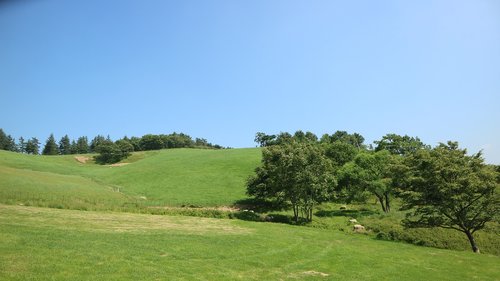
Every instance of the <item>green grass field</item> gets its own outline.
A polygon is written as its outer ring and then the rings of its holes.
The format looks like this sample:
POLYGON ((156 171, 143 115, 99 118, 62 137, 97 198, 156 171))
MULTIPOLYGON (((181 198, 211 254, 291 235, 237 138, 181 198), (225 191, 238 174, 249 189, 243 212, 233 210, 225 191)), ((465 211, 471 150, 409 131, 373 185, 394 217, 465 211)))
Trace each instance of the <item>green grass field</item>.
MULTIPOLYGON (((122 166, 101 166, 89 161, 81 163, 72 156, 36 156, 0 151, 0 280, 294 280, 500 280, 498 265, 500 253, 499 224, 488 224, 485 230, 478 232, 476 238, 483 255, 471 254, 465 235, 452 230, 436 229, 403 229, 399 222, 403 216, 402 212, 382 213, 376 203, 349 205, 347 210, 339 210, 339 204, 329 203, 316 207, 313 223, 301 226, 273 223, 242 221, 228 218, 261 219, 269 216, 285 221, 291 212, 266 212, 259 214, 213 209, 218 206, 230 206, 247 197, 245 193, 245 180, 259 163, 261 155, 259 148, 222 150, 178 149, 134 153, 122 166), (349 218, 355 218, 369 229, 365 235, 353 233, 349 218), (430 247, 421 247, 392 241, 401 241, 430 247), (432 247, 461 250, 457 251, 436 249, 432 247)), ((398 203, 395 199, 394 210, 398 203)))
POLYGON ((128 165, 114 167, 97 165, 90 161, 84 164, 75 160, 75 156, 36 156, 0 151, 0 192, 2 202, 7 203, 13 202, 42 205, 46 202, 70 205, 74 202, 88 201, 97 202, 102 201, 113 206, 120 206, 125 201, 139 201, 145 204, 177 206, 184 205, 207 206, 232 205, 235 201, 246 198, 244 185, 247 178, 260 161, 260 149, 205 150, 201 149, 173 149, 167 150, 134 153, 130 158, 124 160, 128 165))
POLYGON ((364 235, 349 235, 329 230, 287 225, 203 218, 66 210, 19 206, 0 205, 0 280, 496 280, 500 279, 499 258, 495 256, 428 248, 399 243, 378 241, 364 235))

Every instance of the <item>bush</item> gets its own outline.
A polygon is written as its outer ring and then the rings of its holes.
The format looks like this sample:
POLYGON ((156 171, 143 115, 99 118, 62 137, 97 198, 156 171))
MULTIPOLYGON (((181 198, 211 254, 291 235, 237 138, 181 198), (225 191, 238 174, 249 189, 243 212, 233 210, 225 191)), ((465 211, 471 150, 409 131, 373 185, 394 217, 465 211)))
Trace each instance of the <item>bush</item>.
POLYGON ((129 143, 120 143, 120 145, 111 142, 105 143, 98 146, 96 150, 100 155, 94 157, 97 164, 111 164, 116 163, 126 158, 130 155, 130 151, 133 150, 133 146, 129 143))

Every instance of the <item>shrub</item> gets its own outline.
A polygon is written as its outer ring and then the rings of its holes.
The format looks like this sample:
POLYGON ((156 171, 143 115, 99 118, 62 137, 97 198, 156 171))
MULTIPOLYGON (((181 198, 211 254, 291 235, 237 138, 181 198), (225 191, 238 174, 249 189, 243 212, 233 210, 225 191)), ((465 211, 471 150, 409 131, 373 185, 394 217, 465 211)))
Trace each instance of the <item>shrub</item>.
POLYGON ((116 163, 126 158, 130 155, 131 150, 133 150, 133 146, 129 143, 120 143, 120 145, 111 142, 99 145, 96 150, 100 154, 97 156, 95 156, 96 163, 103 164, 111 164, 116 163))

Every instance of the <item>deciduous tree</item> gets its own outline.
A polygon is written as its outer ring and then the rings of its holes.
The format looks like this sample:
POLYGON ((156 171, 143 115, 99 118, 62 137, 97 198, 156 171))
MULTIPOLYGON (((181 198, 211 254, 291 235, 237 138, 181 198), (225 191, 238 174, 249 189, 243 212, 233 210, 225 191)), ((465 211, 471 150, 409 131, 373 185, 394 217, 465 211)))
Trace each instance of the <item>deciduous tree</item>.
POLYGON ((298 223, 299 215, 307 221, 311 221, 313 209, 315 205, 331 198, 335 182, 333 176, 333 167, 331 161, 325 157, 320 145, 305 143, 291 142, 280 145, 275 145, 264 148, 262 152, 262 165, 255 170, 255 175, 249 178, 247 182, 247 193, 260 199, 265 199, 277 202, 290 204, 293 210, 294 216, 294 220, 298 223))
POLYGON ((422 142, 418 137, 411 137, 407 135, 402 136, 395 134, 388 134, 383 136, 381 140, 373 142, 376 144, 375 151, 388 150, 391 154, 402 155, 402 156, 414 153, 420 149, 430 148, 422 142))
POLYGON ((366 152, 358 154, 353 161, 345 164, 337 173, 339 180, 339 188, 345 193, 347 198, 364 198, 360 193, 364 192, 368 192, 375 195, 380 204, 383 211, 387 213, 391 211, 391 200, 396 186, 393 180, 393 169, 397 164, 397 160, 387 151, 381 151, 377 152, 366 152))
POLYGON ((479 253, 479 249, 473 236, 475 232, 483 228, 488 221, 499 221, 500 203, 498 191, 500 185, 498 172, 490 166, 485 165, 481 153, 477 153, 469 156, 465 149, 460 149, 457 142, 450 142, 446 144, 442 143, 431 150, 421 150, 406 159, 409 167, 407 180, 403 190, 402 196, 404 203, 404 209, 411 210, 404 223, 410 227, 439 227, 453 229, 464 233, 467 237, 474 252, 479 253))

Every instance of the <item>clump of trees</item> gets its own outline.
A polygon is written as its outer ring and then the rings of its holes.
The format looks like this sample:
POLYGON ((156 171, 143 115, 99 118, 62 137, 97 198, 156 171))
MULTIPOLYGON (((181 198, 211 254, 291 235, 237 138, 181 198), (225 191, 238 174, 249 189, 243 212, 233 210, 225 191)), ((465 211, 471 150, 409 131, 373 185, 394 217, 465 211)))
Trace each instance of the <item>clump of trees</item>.
POLYGON ((102 143, 96 147, 96 152, 100 153, 95 158, 96 163, 103 164, 110 164, 119 162, 124 159, 131 155, 131 152, 133 152, 133 146, 128 142, 124 140, 119 140, 115 142, 110 141, 106 141, 102 143))
POLYGON ((403 203, 402 210, 407 211, 407 216, 403 223, 406 227, 439 227, 453 229, 463 232, 467 237, 474 252, 480 252, 474 238, 474 233, 483 228, 487 222, 499 221, 500 207, 499 191, 500 181, 500 166, 488 165, 484 163, 481 153, 470 155, 455 142, 442 143, 434 147, 424 144, 418 137, 402 136, 395 134, 388 134, 374 142, 375 146, 364 144, 364 139, 360 134, 338 131, 331 135, 326 134, 318 139, 314 133, 298 131, 294 134, 284 133, 269 135, 260 132, 256 134, 255 141, 263 148, 261 165, 247 181, 247 194, 255 197, 273 202, 275 206, 292 208, 295 222, 300 220, 311 221, 314 206, 325 201, 334 201, 348 203, 355 201, 364 201, 373 196, 377 199, 383 212, 387 213, 391 212, 392 197, 399 197, 403 203))
MULTIPOLYGON (((62 155, 77 154, 98 153, 99 155, 95 157, 96 163, 107 164, 116 163, 128 157, 133 151, 141 151, 178 148, 225 149, 222 146, 208 142, 206 139, 200 138, 191 139, 193 138, 186 134, 173 132, 172 134, 162 134, 158 135, 148 134, 141 137, 124 137, 116 141, 112 141, 110 137, 105 137, 101 135, 97 135, 89 142, 88 136, 80 136, 76 141, 70 139, 68 135, 65 135, 57 142, 53 134, 48 137, 41 151, 42 155, 62 155)), ((8 135, 0 128, 0 149, 10 151, 36 155, 40 154, 40 141, 36 138, 32 138, 26 141, 22 136, 17 143, 11 135, 8 135)))
POLYGON ((307 221, 311 221, 314 207, 317 204, 329 200, 335 185, 332 162, 322 153, 321 148, 312 144, 292 141, 280 145, 270 146, 263 150, 262 166, 256 169, 256 174, 248 180, 248 194, 260 199, 265 199, 274 201, 275 205, 282 205, 290 204, 293 210, 295 223, 299 221, 299 216, 307 221))

